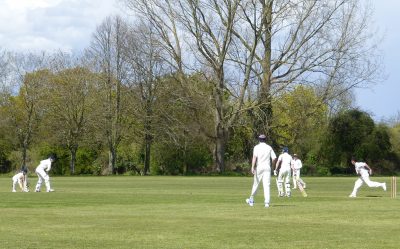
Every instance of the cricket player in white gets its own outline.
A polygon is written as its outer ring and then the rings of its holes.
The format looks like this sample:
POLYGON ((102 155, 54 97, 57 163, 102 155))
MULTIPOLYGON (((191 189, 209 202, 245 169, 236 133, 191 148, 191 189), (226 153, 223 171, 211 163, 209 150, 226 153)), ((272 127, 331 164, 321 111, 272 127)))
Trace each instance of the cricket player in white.
POLYGON ((12 177, 12 192, 16 192, 16 188, 17 182, 21 190, 21 192, 28 192, 28 190, 26 184, 26 177, 27 171, 28 170, 24 169, 12 177))
POLYGON ((291 196, 290 182, 291 170, 292 160, 292 156, 288 153, 288 149, 289 148, 285 147, 283 149, 283 153, 279 155, 274 172, 274 175, 277 176, 278 174, 277 181, 279 196, 282 197, 286 194, 287 198, 291 196), (283 182, 285 182, 285 193, 284 195, 283 188, 283 182), (279 174, 277 172, 277 170, 280 165, 279 174))
POLYGON ((362 186, 364 182, 370 187, 382 187, 385 192, 386 190, 386 183, 382 183, 376 182, 370 180, 369 177, 372 173, 372 169, 364 162, 356 162, 354 158, 353 159, 352 157, 351 162, 355 167, 356 173, 361 176, 356 180, 353 191, 352 192, 349 197, 356 197, 358 189, 362 186))
POLYGON ((293 178, 293 189, 296 189, 297 187, 297 182, 301 182, 299 183, 302 184, 303 188, 306 188, 306 184, 300 177, 300 172, 302 167, 302 163, 300 159, 298 157, 296 153, 295 155, 294 153, 292 162, 293 178))
POLYGON ((253 154, 251 171, 254 176, 253 187, 249 199, 246 199, 246 203, 251 206, 255 205, 254 204, 254 197, 256 194, 259 185, 261 181, 263 185, 264 193, 265 207, 268 208, 270 203, 270 190, 271 168, 271 159, 272 161, 273 165, 276 159, 276 155, 271 146, 266 144, 266 135, 259 135, 259 144, 256 145, 253 150, 253 154))
POLYGON ((50 178, 47 172, 49 172, 51 168, 51 163, 54 162, 55 158, 52 156, 51 155, 48 159, 42 160, 38 166, 37 167, 35 171, 38 176, 38 181, 35 190, 35 192, 40 192, 41 185, 44 180, 46 187, 46 192, 51 192, 55 191, 50 187, 50 178))

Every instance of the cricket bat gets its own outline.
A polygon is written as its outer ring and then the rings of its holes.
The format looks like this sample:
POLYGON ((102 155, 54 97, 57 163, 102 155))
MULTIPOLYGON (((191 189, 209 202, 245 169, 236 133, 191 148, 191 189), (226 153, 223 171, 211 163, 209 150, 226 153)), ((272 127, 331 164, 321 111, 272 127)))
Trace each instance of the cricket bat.
POLYGON ((297 182, 298 189, 299 189, 303 197, 307 197, 308 196, 304 188, 303 187, 302 183, 301 182, 297 180, 296 182, 297 182))

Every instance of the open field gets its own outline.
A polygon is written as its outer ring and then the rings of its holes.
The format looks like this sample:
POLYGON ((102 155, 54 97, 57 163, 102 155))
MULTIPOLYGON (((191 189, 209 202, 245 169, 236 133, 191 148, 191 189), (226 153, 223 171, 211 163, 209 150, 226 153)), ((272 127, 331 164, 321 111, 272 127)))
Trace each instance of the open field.
MULTIPOLYGON (((303 198, 298 191, 293 192, 293 198, 278 198, 275 184, 271 184, 272 206, 268 209, 263 208, 262 185, 256 199, 256 205, 252 208, 244 204, 252 185, 252 177, 137 177, 122 176, 118 177, 52 177, 52 186, 57 191, 53 193, 11 193, 11 179, 7 177, 0 177, 0 248, 172 248, 312 248, 400 248, 400 198, 390 199, 390 177, 372 177, 371 180, 387 182, 388 192, 363 186, 360 190, 358 199, 347 198, 357 177, 304 178, 307 183, 309 198, 303 198)), ((30 177, 32 191, 37 178, 30 177)))

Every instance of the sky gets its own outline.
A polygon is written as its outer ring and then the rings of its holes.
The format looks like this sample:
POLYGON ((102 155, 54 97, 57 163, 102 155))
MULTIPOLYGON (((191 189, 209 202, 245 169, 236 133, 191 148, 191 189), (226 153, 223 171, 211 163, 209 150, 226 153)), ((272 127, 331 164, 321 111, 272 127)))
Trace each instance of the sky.
MULTIPOLYGON (((15 51, 55 51, 60 50, 68 52, 78 52, 88 46, 92 35, 96 28, 107 16, 123 12, 118 0, 0 0, 0 48, 15 51)), ((384 56, 384 65, 386 78, 380 82, 367 88, 355 90, 355 105, 364 111, 368 112, 377 121, 386 120, 400 116, 400 101, 397 97, 400 93, 400 50, 398 46, 400 39, 400 16, 398 12, 400 8, 400 0, 372 0, 375 10, 373 19, 375 26, 379 28, 379 34, 385 36, 380 46, 384 56)))

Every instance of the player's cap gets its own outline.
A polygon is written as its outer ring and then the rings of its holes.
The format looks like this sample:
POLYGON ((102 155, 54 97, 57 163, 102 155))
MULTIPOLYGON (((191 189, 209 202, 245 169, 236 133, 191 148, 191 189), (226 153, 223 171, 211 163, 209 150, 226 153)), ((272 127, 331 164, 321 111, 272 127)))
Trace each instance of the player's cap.
POLYGON ((266 135, 262 134, 260 136, 259 134, 259 139, 266 139, 266 135))
POLYGON ((288 150, 289 152, 288 147, 283 147, 283 151, 282 149, 283 152, 288 152, 288 150))
POLYGON ((50 159, 53 161, 55 161, 56 157, 54 155, 50 155, 49 158, 50 159))
POLYGON ((298 155, 297 154, 293 154, 293 157, 298 157, 298 155))

